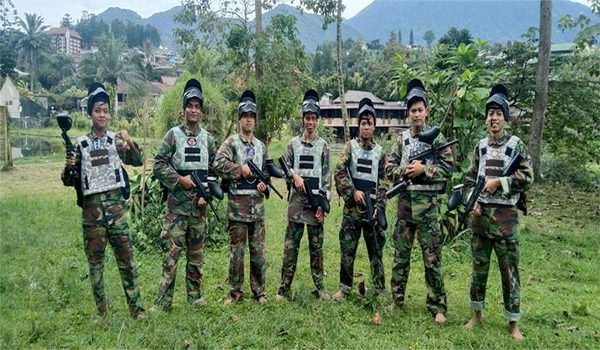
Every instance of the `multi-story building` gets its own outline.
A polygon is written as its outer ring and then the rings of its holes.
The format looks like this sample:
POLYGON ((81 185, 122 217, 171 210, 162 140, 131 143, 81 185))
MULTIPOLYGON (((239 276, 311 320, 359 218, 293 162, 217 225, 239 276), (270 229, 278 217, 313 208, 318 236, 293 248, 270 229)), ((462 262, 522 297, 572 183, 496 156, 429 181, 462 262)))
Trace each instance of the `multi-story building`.
POLYGON ((79 59, 81 54, 81 38, 79 34, 75 31, 71 29, 64 27, 60 27, 58 28, 50 28, 47 32, 51 39, 51 44, 53 48, 65 54, 74 58, 79 59))

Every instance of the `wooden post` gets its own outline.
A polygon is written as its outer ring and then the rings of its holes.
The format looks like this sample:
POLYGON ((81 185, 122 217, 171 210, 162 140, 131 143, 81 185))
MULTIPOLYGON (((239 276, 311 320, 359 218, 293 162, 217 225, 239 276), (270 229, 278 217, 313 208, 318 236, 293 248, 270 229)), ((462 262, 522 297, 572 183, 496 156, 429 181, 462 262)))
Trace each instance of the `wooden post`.
POLYGON ((0 106, 0 152, 2 156, 3 165, 1 170, 8 170, 13 168, 12 155, 12 149, 10 144, 9 131, 9 121, 8 108, 5 106, 0 106))

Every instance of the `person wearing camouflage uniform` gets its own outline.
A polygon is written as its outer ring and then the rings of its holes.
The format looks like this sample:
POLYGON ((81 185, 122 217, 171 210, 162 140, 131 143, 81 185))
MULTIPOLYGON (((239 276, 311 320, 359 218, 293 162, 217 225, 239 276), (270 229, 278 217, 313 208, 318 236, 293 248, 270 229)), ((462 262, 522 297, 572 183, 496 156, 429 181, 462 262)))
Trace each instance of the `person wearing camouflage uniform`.
POLYGON ((488 136, 480 140, 474 151, 472 163, 465 179, 465 187, 474 187, 477 177, 485 177, 485 184, 471 216, 473 268, 470 291, 471 308, 474 315, 465 328, 470 329, 481 322, 483 309, 485 305, 485 295, 492 250, 495 251, 501 276, 505 315, 509 322, 509 327, 512 337, 517 340, 523 339, 517 323, 520 318, 520 280, 518 266, 520 254, 519 249, 519 216, 516 206, 523 194, 533 181, 533 171, 525 144, 518 137, 507 132, 504 128, 505 122, 510 119, 510 109, 507 96, 508 92, 504 86, 498 85, 491 90, 489 98, 486 103, 486 124, 488 136), (518 154, 522 157, 517 169, 512 175, 501 177, 502 169, 518 154))
POLYGON ((248 241, 250 255, 250 283, 255 300, 261 304, 267 301, 265 294, 265 276, 266 272, 265 249, 264 198, 268 193, 266 185, 253 176, 246 161, 251 160, 265 172, 268 159, 268 151, 263 143, 254 136, 253 132, 256 122, 256 97, 251 91, 245 91, 241 97, 238 109, 238 114, 240 122, 240 132, 227 138, 217 151, 214 163, 215 170, 222 179, 228 183, 225 187, 228 191, 228 229, 230 237, 230 252, 229 275, 230 290, 229 295, 225 300, 225 304, 230 304, 241 300, 243 296, 244 264, 244 252, 248 241))
MULTIPOLYGON (((385 234, 384 223, 378 220, 380 211, 385 213, 385 195, 388 185, 384 177, 384 166, 387 156, 383 148, 373 141, 376 123, 376 112, 370 99, 365 98, 360 101, 358 114, 359 136, 347 143, 335 170, 334 177, 337 191, 344 201, 343 218, 339 234, 341 254, 340 281, 339 289, 332 298, 339 301, 351 293, 352 289, 354 273, 354 262, 361 232, 364 236, 370 262, 371 272, 371 277, 376 296, 382 296, 385 291, 385 283, 383 259, 383 250, 385 242, 385 234), (373 217, 368 217, 367 213, 365 196, 369 196, 373 205, 373 217)), ((373 321, 378 324, 381 318, 377 310, 373 321)))
POLYGON ((288 185, 289 191, 288 224, 286 232, 280 286, 276 298, 282 300, 288 297, 293 278, 295 273, 299 249, 305 225, 308 232, 311 274, 316 289, 315 294, 322 300, 329 300, 329 295, 324 291, 323 276, 323 244, 324 234, 323 225, 325 214, 323 207, 313 208, 306 193, 307 189, 306 184, 315 191, 320 191, 316 195, 325 196, 328 202, 330 198, 331 182, 329 148, 327 143, 323 138, 319 137, 317 132, 320 112, 319 97, 316 91, 310 90, 305 93, 302 109, 304 133, 293 138, 288 145, 285 153, 282 158, 290 169, 292 178, 288 185))
POLYGON ((142 305, 132 244, 129 233, 128 216, 129 181, 122 163, 137 166, 142 165, 143 157, 138 145, 132 141, 125 129, 116 133, 106 130, 110 119, 109 110, 109 96, 102 84, 94 83, 88 89, 87 111, 91 118, 93 126, 91 132, 77 139, 75 150, 71 152, 62 175, 63 185, 78 187, 82 194, 81 201, 77 203, 82 207, 83 234, 84 248, 89 263, 89 274, 98 314, 102 319, 107 316, 108 307, 104 287, 103 273, 104 269, 104 255, 107 242, 112 246, 119 270, 130 314, 135 319, 144 318, 144 309, 142 305))
POLYGON ((203 251, 204 241, 207 234, 206 211, 206 200, 196 197, 194 188, 198 185, 192 181, 191 173, 196 172, 205 182, 209 175, 216 151, 216 142, 212 135, 200 127, 199 123, 203 115, 203 97, 200 83, 192 78, 186 84, 183 95, 183 108, 185 119, 184 123, 169 130, 159 146, 154 165, 154 175, 168 191, 166 215, 161 236, 165 250, 162 277, 157 298, 154 304, 164 310, 169 310, 172 305, 178 261, 182 251, 186 249, 186 279, 187 301, 193 305, 204 305, 202 289, 203 265, 203 251))
POLYGON ((442 238, 438 197, 444 190, 446 181, 450 178, 453 166, 453 160, 450 148, 442 150, 438 164, 434 164, 430 161, 424 162, 415 160, 409 163, 409 157, 434 147, 438 147, 446 142, 444 136, 440 134, 431 145, 420 141, 417 136, 425 127, 429 111, 425 90, 421 81, 415 78, 408 85, 406 101, 408 122, 412 126, 400 135, 385 170, 389 180, 395 183, 405 180, 410 180, 408 187, 398 195, 397 223, 392 236, 395 250, 391 281, 393 305, 400 306, 404 304, 409 274, 412 248, 416 236, 422 249, 427 291, 427 309, 435 316, 436 322, 444 323, 447 304, 442 273, 442 238))

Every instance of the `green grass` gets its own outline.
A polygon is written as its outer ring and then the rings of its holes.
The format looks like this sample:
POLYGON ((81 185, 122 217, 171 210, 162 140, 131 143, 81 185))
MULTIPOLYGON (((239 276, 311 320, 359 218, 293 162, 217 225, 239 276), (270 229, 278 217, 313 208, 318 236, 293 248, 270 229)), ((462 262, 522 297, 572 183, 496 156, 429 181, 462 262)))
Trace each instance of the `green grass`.
MULTIPOLYGON (((355 296, 342 303, 317 301, 310 293, 312 289, 306 240, 302 244, 291 302, 275 303, 273 297, 278 287, 286 219, 286 204, 275 198, 267 202, 267 291, 272 300, 266 306, 259 306, 249 299, 236 306, 223 306, 222 301, 227 293, 228 252, 226 247, 205 251, 204 288, 208 305, 194 312, 185 302, 184 265, 180 263, 173 311, 169 313, 150 314, 146 320, 138 322, 129 319, 113 254, 107 251, 105 276, 106 290, 111 306, 106 328, 93 323, 95 309, 82 244, 80 209, 74 205, 74 193, 60 184, 61 162, 18 162, 15 170, 0 175, 0 348, 186 348, 318 348, 600 348, 600 278, 597 272, 600 249, 600 198, 563 187, 538 185, 531 192, 531 214, 523 219, 521 240, 522 328, 527 340, 520 344, 510 341, 502 311, 500 278, 494 257, 488 288, 485 327, 467 333, 462 327, 469 317, 468 292, 471 260, 468 242, 460 241, 444 249, 444 268, 449 307, 448 325, 437 327, 425 309, 425 291, 420 249, 414 249, 406 309, 385 314, 382 326, 375 326, 369 321, 372 314, 369 304, 355 296)), ((332 292, 337 288, 339 268, 338 231, 341 219, 341 208, 336 201, 326 222, 325 251, 326 288, 332 292)), ((150 307, 156 295, 161 269, 161 256, 157 253, 136 253, 144 305, 150 307)), ((361 241, 356 263, 357 282, 368 278, 369 270, 366 249, 361 241)), ((386 281, 389 281, 393 250, 388 240, 385 250, 386 281)), ((246 277, 246 294, 251 295, 246 277)))

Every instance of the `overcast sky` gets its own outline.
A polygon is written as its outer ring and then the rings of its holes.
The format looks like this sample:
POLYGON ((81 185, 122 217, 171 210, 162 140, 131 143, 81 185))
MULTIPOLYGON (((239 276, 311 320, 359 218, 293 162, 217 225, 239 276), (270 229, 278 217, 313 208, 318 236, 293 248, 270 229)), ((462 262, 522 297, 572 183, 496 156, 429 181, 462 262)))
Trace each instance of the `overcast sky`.
MULTIPOLYGON (((75 20, 80 19, 82 11, 86 10, 91 13, 100 13, 110 7, 118 7, 130 9, 135 11, 143 17, 146 18, 157 12, 165 11, 181 3, 181 0, 154 0, 154 1, 142 0, 59 0, 55 2, 46 0, 15 0, 15 6, 20 16, 24 13, 37 13, 45 18, 45 23, 52 26, 58 25, 63 15, 68 12, 75 20)), ((346 7, 344 17, 349 18, 353 16, 369 4, 374 0, 343 0, 346 7)), ((588 0, 574 0, 574 1, 586 4, 588 0)), ((537 0, 508 0, 511 1, 539 1, 537 0)))

